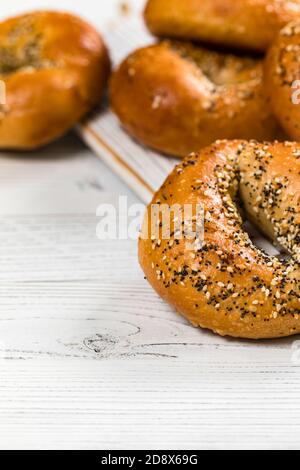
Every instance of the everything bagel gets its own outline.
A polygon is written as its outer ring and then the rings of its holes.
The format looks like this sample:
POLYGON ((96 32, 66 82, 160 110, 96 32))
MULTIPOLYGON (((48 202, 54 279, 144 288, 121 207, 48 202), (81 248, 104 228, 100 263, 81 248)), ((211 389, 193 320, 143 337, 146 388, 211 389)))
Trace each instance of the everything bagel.
POLYGON ((237 48, 243 48, 258 51, 266 51, 281 28, 289 22, 300 18, 300 0, 245 0, 241 1, 231 0, 149 0, 145 12, 145 20, 151 32, 158 36, 204 41, 208 43, 225 45, 237 48))
POLYGON ((33 149, 43 145, 60 136, 68 130, 100 101, 109 75, 110 64, 106 48, 100 36, 93 28, 77 17, 65 13, 51 12, 35 12, 0 22, 0 79, 6 84, 6 104, 0 107, 0 148, 11 149, 33 149))
POLYGON ((113 75, 110 88, 111 106, 128 132, 141 142, 164 153, 177 156, 183 156, 210 144, 217 139, 244 139, 273 140, 278 137, 280 131, 277 122, 271 114, 263 92, 262 77, 262 63, 258 60, 215 52, 183 42, 167 42, 137 50, 127 58, 113 75))
POLYGON ((300 104, 295 103, 292 98, 294 82, 298 83, 297 87, 299 90, 300 70, 300 21, 288 25, 282 30, 267 54, 264 67, 265 87, 266 93, 269 97, 272 109, 282 126, 290 137, 298 141, 300 140, 300 104))
POLYGON ((300 333, 300 175, 300 145, 292 143, 259 144, 255 142, 235 141, 231 142, 221 141, 205 149, 199 154, 192 154, 178 165, 155 196, 145 216, 143 235, 139 243, 139 260, 147 278, 158 294, 194 325, 209 329, 221 335, 254 339, 282 337, 300 333), (162 225, 160 215, 150 222, 153 206, 170 207, 176 205, 182 208, 186 203, 194 207, 199 204, 203 207, 205 216, 203 245, 199 247, 199 240, 187 243, 185 238, 178 239, 174 230, 166 240, 153 236, 150 227, 162 225), (254 245, 245 231, 237 206, 237 197, 248 217, 269 237, 290 253, 290 260, 284 261, 267 255, 254 245))

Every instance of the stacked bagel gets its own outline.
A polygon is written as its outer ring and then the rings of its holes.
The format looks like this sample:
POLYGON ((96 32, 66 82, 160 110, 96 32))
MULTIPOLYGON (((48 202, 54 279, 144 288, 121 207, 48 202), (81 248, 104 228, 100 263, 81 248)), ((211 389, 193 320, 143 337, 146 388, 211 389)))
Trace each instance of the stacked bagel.
POLYGON ((289 336, 300 332, 300 144, 286 141, 286 137, 300 140, 300 109, 291 98, 300 76, 300 0, 149 0, 145 12, 146 22, 151 32, 159 38, 159 43, 133 52, 114 73, 110 89, 112 107, 126 130, 137 140, 165 154, 182 157, 189 154, 175 169, 155 195, 147 210, 139 243, 139 258, 146 277, 158 294, 194 325, 209 329, 221 335, 255 339, 289 336), (243 225, 245 215, 267 236, 289 255, 284 259, 268 255, 253 244, 243 225), (199 206, 203 212, 203 233, 190 229, 197 225, 199 206), (190 209, 190 220, 185 213, 187 205, 190 209), (167 237, 166 216, 170 223, 167 237))
POLYGON ((247 139, 267 140, 282 139, 286 136, 298 139, 300 135, 298 120, 299 108, 291 103, 292 84, 300 75, 300 65, 298 61, 300 38, 300 1, 274 0, 168 0, 149 0, 145 12, 146 25, 160 39, 157 44, 133 52, 121 65, 113 76, 111 83, 111 101, 113 109, 128 132, 140 142, 168 155, 183 156, 212 143, 217 139, 247 139))

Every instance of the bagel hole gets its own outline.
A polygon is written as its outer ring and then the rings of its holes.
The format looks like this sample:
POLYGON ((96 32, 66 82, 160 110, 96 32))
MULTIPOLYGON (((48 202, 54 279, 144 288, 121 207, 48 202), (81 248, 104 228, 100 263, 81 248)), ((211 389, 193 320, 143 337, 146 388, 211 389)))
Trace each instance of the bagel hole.
POLYGON ((29 14, 23 17, 8 31, 5 39, 1 41, 0 52, 0 74, 7 75, 14 73, 21 69, 28 68, 41 68, 45 65, 41 57, 41 49, 43 38, 43 33, 36 31, 32 19, 29 14))
POLYGON ((28 67, 32 67, 39 68, 40 58, 40 50, 39 45, 33 41, 28 43, 18 50, 13 47, 0 47, 0 74, 7 75, 15 72, 23 68, 28 67))
POLYGON ((250 79, 253 72, 253 78, 255 78, 255 68, 258 63, 258 57, 252 56, 248 56, 244 54, 225 51, 221 49, 217 50, 207 46, 203 47, 193 42, 184 42, 172 40, 165 40, 164 43, 169 47, 179 54, 182 58, 195 64, 208 79, 217 87, 241 83, 245 81, 245 75, 250 79))
POLYGON ((219 43, 213 44, 202 39, 200 43, 195 40, 190 39, 182 39, 184 40, 173 38, 162 36, 161 35, 161 39, 157 42, 166 42, 174 44, 183 44, 183 45, 187 44, 191 45, 196 48, 201 48, 214 53, 215 52, 221 55, 233 55, 239 58, 249 58, 258 61, 263 59, 266 53, 263 53, 249 50, 240 48, 235 48, 232 46, 230 47, 219 43))
POLYGON ((274 242, 269 238, 261 231, 259 229, 255 223, 250 220, 248 216, 241 197, 240 191, 233 197, 233 199, 243 222, 242 228, 248 235, 250 239, 254 246, 265 253, 269 256, 274 257, 282 261, 287 261, 291 259, 290 254, 282 247, 278 245, 276 246, 274 242))
POLYGON ((247 232, 253 244, 259 249, 263 251, 269 255, 269 256, 273 256, 283 261, 287 261, 291 258, 289 254, 281 247, 277 247, 248 220, 246 220, 243 225, 243 229, 247 232))

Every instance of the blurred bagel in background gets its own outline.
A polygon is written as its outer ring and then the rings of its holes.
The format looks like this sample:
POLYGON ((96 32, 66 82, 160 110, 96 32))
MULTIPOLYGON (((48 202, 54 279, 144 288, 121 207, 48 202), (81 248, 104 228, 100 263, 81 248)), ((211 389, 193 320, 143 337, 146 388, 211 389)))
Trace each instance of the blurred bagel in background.
POLYGON ((186 39, 199 41, 237 48, 241 48, 264 52, 270 45, 281 28, 289 22, 300 17, 300 0, 189 0, 149 0, 146 7, 145 14, 146 25, 155 36, 186 39))
POLYGON ((88 112, 101 101, 110 70, 110 63, 108 53, 102 38, 94 28, 79 18, 70 14, 51 11, 38 11, 6 20, 0 24, 0 78, 6 85, 6 104, 0 107, 0 148, 29 150, 37 148, 46 144, 62 135, 71 128, 88 112))
POLYGON ((256 59, 215 52, 187 42, 165 41, 160 44, 140 49, 132 53, 120 66, 112 76, 110 87, 111 106, 126 130, 142 143, 166 154, 177 156, 182 156, 206 146, 218 139, 241 139, 272 140, 279 137, 281 133, 279 126, 270 111, 263 89, 262 62, 256 59))
POLYGON ((269 98, 272 109, 278 120, 290 138, 300 141, 300 42, 300 21, 287 25, 279 34, 276 40, 268 52, 265 62, 264 68, 265 86, 266 93, 269 98))

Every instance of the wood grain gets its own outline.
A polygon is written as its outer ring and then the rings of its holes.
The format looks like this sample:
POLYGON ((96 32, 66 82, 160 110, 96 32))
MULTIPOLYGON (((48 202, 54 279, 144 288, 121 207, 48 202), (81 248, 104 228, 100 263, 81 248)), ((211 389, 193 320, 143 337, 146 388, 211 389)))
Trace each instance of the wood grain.
POLYGON ((0 411, 1 415, 0 442, 7 448, 20 448, 134 449, 138 448, 161 449, 278 448, 299 448, 299 375, 296 370, 279 364, 275 366, 265 360, 264 365, 233 363, 229 366, 217 360, 211 366, 168 360, 147 361, 143 360, 130 362, 111 361, 99 362, 92 361, 48 360, 27 362, 13 361, 1 366, 1 375, 5 374, 5 383, 1 382, 0 411))

